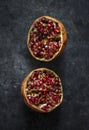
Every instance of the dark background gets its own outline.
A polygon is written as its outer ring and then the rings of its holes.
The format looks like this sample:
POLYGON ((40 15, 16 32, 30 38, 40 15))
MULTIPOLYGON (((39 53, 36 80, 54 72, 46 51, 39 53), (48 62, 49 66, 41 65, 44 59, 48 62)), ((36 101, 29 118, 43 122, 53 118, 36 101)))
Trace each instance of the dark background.
POLYGON ((89 8, 89 0, 0 0, 0 130, 89 130, 89 8), (27 74, 32 70, 39 67, 45 67, 49 68, 53 70, 58 74, 59 74, 62 80, 64 93, 64 99, 62 104, 55 110, 48 114, 41 114, 31 110, 23 102, 20 92, 20 86, 22 81, 27 74), (68 36, 68 40, 66 48, 62 54, 57 58, 51 62, 47 63, 36 61, 30 54, 28 50, 26 45, 27 37, 28 30, 34 20, 38 17, 43 15, 48 15, 58 19, 62 21, 66 28, 68 36))

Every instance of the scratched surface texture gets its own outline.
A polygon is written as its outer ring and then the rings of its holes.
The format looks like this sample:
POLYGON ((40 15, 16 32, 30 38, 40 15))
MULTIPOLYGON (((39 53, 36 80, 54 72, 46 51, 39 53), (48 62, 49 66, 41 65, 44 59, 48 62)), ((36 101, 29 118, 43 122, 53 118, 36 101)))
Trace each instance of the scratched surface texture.
POLYGON ((29 0, 0 0, 0 130, 89 130, 89 8, 89 1, 87 0, 29 0), (46 67, 52 69, 62 78, 64 96, 63 103, 55 110, 48 114, 41 114, 31 110, 23 102, 20 92, 20 87, 21 83, 24 78, 30 71, 40 67, 46 67), (28 30, 34 20, 38 17, 44 15, 48 15, 58 19, 62 21, 66 28, 68 36, 68 40, 66 48, 62 54, 57 58, 51 62, 47 63, 36 61, 30 54, 27 48, 26 42, 28 30))

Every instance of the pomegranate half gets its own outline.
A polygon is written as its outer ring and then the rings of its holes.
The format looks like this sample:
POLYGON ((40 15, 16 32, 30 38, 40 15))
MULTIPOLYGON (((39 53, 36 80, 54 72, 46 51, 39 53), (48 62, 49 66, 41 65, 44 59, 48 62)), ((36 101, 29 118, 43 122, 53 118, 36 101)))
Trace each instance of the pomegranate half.
POLYGON ((22 83, 21 90, 22 95, 24 100, 28 107, 29 107, 37 111, 42 112, 49 112, 51 111, 61 104, 63 97, 62 85, 61 81, 59 77, 56 73, 49 69, 45 68, 38 68, 40 69, 36 69, 29 73, 23 81, 22 83))
POLYGON ((39 18, 34 21, 30 29, 29 29, 27 42, 28 48, 32 56, 36 59, 42 61, 50 61, 59 55, 64 49, 66 44, 67 38, 66 30, 62 23, 54 18, 47 16, 43 16, 39 18))

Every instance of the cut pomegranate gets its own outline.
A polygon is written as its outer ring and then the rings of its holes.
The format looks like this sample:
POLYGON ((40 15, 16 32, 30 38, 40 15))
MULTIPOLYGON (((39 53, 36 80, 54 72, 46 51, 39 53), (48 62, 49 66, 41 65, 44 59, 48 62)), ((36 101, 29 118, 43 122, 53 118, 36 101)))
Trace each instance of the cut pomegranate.
POLYGON ((21 90, 25 103, 30 107, 40 112, 49 112, 56 108, 57 106, 61 104, 63 97, 62 84, 60 79, 56 73, 51 70, 50 70, 46 68, 38 68, 40 69, 33 70, 24 80, 22 84, 21 90))
POLYGON ((50 61, 56 57, 62 52, 65 47, 66 44, 65 44, 67 40, 67 36, 65 28, 61 22, 51 17, 47 16, 43 16, 35 20, 31 27, 29 31, 28 36, 27 44, 30 52, 31 52, 32 56, 38 60, 45 61, 50 61))

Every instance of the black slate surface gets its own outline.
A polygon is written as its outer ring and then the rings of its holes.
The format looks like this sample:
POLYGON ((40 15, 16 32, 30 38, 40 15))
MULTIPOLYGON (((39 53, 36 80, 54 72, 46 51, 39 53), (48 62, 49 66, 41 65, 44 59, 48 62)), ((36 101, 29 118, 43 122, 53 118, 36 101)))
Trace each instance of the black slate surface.
POLYGON ((89 130, 89 8, 89 1, 87 0, 29 0, 0 0, 0 130, 89 130), (63 103, 55 110, 48 114, 41 114, 31 110, 25 106, 21 97, 20 90, 20 85, 25 76, 32 70, 39 67, 45 67, 49 68, 53 70, 58 74, 59 74, 61 78, 63 83, 64 97, 63 103), (62 21, 65 26, 67 30, 68 35, 68 39, 67 46, 64 52, 56 59, 51 62, 47 63, 36 61, 30 54, 27 48, 26 42, 28 30, 33 21, 38 17, 43 15, 48 15, 56 18, 62 21))

